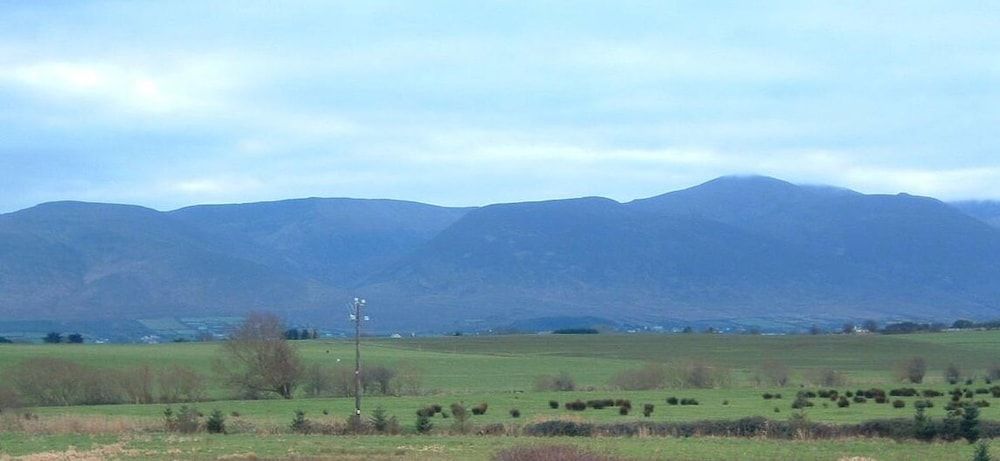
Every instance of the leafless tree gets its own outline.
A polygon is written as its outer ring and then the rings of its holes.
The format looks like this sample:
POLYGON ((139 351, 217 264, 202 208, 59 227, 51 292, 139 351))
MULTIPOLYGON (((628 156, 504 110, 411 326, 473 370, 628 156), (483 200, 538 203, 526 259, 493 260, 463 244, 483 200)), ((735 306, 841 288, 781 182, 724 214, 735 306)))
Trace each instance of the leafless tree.
POLYGON ((762 363, 755 377, 759 384, 775 385, 781 387, 787 386, 790 382, 791 371, 788 366, 783 363, 772 360, 762 363))
POLYGON ((273 392, 287 399, 291 399, 303 372, 301 360, 297 352, 284 337, 285 327, 276 315, 264 313, 251 313, 240 327, 235 330, 230 337, 221 347, 221 356, 216 363, 216 367, 226 383, 247 397, 256 397, 262 393, 273 392))
POLYGON ((165 403, 186 402, 194 402, 204 399, 204 379, 199 373, 186 366, 175 364, 160 371, 157 377, 159 388, 159 397, 160 401, 165 403))
POLYGON ((915 384, 919 384, 923 381, 927 368, 926 360, 921 357, 913 357, 897 365, 897 375, 902 380, 906 380, 915 384))

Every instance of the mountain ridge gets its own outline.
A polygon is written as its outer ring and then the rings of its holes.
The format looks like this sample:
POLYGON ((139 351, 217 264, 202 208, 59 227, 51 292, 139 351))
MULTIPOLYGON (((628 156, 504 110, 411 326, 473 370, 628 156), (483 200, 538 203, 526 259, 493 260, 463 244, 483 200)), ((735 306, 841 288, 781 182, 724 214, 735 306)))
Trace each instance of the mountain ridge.
POLYGON ((690 188, 624 203, 598 196, 456 208, 389 199, 310 198, 238 204, 197 205, 164 212, 138 206, 67 201, 48 203, 0 216, 0 314, 15 319, 177 316, 192 314, 240 315, 252 309, 270 309, 323 324, 330 307, 361 293, 382 309, 381 328, 441 331, 501 326, 543 318, 616 318, 615 323, 658 325, 679 320, 761 318, 991 318, 1000 312, 1000 230, 990 225, 991 208, 909 195, 869 195, 830 186, 803 186, 762 176, 722 177, 690 188))

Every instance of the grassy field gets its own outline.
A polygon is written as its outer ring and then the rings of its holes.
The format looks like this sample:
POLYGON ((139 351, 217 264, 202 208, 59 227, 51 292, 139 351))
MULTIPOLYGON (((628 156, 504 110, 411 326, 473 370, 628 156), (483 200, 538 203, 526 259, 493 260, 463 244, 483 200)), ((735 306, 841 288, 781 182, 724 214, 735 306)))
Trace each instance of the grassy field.
MULTIPOLYGON (((585 335, 581 336, 548 335, 364 340, 365 362, 420 369, 425 393, 417 396, 370 396, 365 399, 366 411, 381 405, 411 431, 417 409, 429 404, 489 402, 487 414, 473 417, 476 426, 494 423, 517 424, 560 418, 599 422, 684 421, 762 416, 783 421, 792 413, 791 403, 797 390, 814 388, 807 379, 814 369, 830 368, 847 374, 848 382, 840 391, 876 386, 888 389, 902 386, 891 371, 898 362, 912 356, 924 357, 929 365, 926 383, 916 388, 951 389, 942 379, 943 368, 953 362, 971 375, 983 376, 987 366, 1000 359, 1000 332, 966 332, 912 335, 880 336, 585 335), (608 384, 618 372, 653 362, 673 367, 696 360, 732 370, 733 384, 714 389, 669 388, 652 391, 619 391, 608 384), (548 407, 549 400, 565 401, 627 397, 636 409, 626 417, 611 409, 576 412, 548 407), (792 384, 782 389, 754 386, 750 376, 766 360, 780 361, 792 368, 792 384), (536 391, 532 388, 537 375, 570 372, 580 390, 569 392, 536 391), (669 406, 666 397, 697 398, 698 406, 669 406), (649 419, 639 410, 645 402, 657 406, 649 419), (763 392, 783 393, 783 400, 763 400, 763 392), (511 418, 509 409, 519 409, 521 417, 511 418)), ((163 405, 106 405, 98 406, 44 407, 31 409, 41 421, 74 418, 100 422, 97 427, 143 427, 131 435, 94 433, 86 437, 69 433, 4 433, 0 453, 12 455, 102 446, 128 453, 148 453, 151 460, 181 450, 187 458, 212 459, 219 454, 240 452, 241 443, 249 443, 259 456, 330 456, 329 449, 342 459, 365 459, 375 455, 398 459, 420 459, 421 450, 436 450, 434 459, 485 459, 500 447, 533 439, 520 437, 408 436, 391 437, 255 436, 247 435, 178 437, 147 432, 162 425, 163 405)), ((652 438, 577 440, 571 442, 632 457, 659 459, 667 452, 675 459, 837 459, 841 456, 861 455, 884 459, 965 459, 969 447, 958 444, 909 444, 877 440, 781 442, 760 440, 711 439, 683 440, 652 438), (906 457, 906 453, 922 453, 919 457, 906 457)), ((179 362, 211 377, 218 343, 181 343, 158 345, 0 345, 0 383, 9 380, 9 368, 23 360, 38 357, 61 357, 95 367, 126 367, 147 363, 156 368, 179 362)), ((233 422, 242 422, 269 433, 286 431, 295 410, 303 410, 312 422, 341 423, 353 408, 353 398, 225 400, 230 393, 212 378, 208 394, 216 400, 194 404, 204 413, 219 409, 233 422)), ((903 398, 905 409, 870 402, 842 408, 821 399, 805 412, 810 421, 852 423, 881 418, 912 418, 914 398, 903 398)), ((341 341, 296 341, 305 362, 353 368, 353 343, 341 341)), ((982 419, 1000 420, 1000 399, 978 395, 994 404, 982 410, 982 419)), ((944 417, 947 397, 938 397, 927 414, 934 418, 944 417)), ((447 428, 450 422, 438 416, 432 420, 439 429, 447 428)), ((974 387, 987 387, 980 379, 974 387)))
POLYGON ((295 435, 265 436, 234 435, 222 436, 201 435, 186 437, 155 435, 121 437, 71 435, 26 437, 18 434, 0 434, 1 457, 35 456, 38 460, 59 459, 226 460, 287 459, 318 459, 335 461, 396 460, 487 461, 497 451, 514 446, 535 445, 573 445, 592 451, 631 459, 681 461, 735 460, 758 461, 785 460, 808 461, 834 461, 856 457, 885 461, 933 460, 938 461, 964 461, 972 459, 973 447, 967 444, 929 444, 883 440, 788 441, 724 438, 550 438, 451 436, 379 436, 339 437, 295 435))

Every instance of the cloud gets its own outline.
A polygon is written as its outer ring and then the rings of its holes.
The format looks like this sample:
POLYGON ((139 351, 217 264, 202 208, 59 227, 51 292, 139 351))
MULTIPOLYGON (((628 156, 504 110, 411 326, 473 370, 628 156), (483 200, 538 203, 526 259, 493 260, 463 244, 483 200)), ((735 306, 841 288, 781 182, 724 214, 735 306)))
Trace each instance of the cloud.
POLYGON ((51 101, 68 104, 87 104, 107 111, 131 114, 165 114, 203 110, 217 106, 221 95, 226 89, 228 80, 222 66, 204 61, 186 61, 162 64, 158 66, 144 67, 109 61, 72 61, 49 60, 35 62, 21 63, 0 71, 0 84, 15 85, 51 101))
POLYGON ((6 211, 46 200, 70 198, 133 202, 165 208, 206 201, 243 201, 321 195, 402 198, 457 205, 599 194, 622 200, 657 194, 728 174, 759 172, 799 182, 839 184, 868 192, 910 192, 949 198, 999 198, 1000 96, 1000 17, 981 7, 890 2, 864 6, 791 2, 764 7, 706 3, 621 5, 563 3, 455 2, 433 6, 400 3, 260 5, 237 3, 93 3, 52 6, 31 2, 6 7, 0 18, 0 184, 0 210, 6 211))

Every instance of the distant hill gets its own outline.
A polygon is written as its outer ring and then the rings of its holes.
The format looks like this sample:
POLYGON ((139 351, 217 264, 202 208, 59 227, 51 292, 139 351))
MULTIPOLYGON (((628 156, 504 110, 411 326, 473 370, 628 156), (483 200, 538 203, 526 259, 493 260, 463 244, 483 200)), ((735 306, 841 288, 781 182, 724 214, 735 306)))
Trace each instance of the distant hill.
POLYGON ((996 201, 963 201, 959 202, 953 202, 950 204, 969 215, 985 221, 995 227, 1000 227, 1000 202, 996 201))
POLYGON ((238 314, 254 309, 270 309, 319 325, 342 326, 343 302, 356 294, 370 298, 374 328, 381 331, 452 331, 587 320, 589 324, 646 326, 712 321, 738 323, 742 319, 796 321, 855 319, 915 319, 992 318, 1000 314, 1000 230, 987 224, 994 208, 906 195, 867 195, 833 187, 801 186, 766 177, 725 177, 687 189, 624 204, 598 197, 453 209, 405 201, 314 198, 252 204, 199 206, 168 212, 123 205, 58 202, 0 216, 0 314, 8 319, 49 320, 238 314))
POLYGON ((441 207, 406 201, 308 198, 304 199, 245 204, 196 206, 173 211, 169 215, 223 242, 227 251, 248 259, 303 277, 342 287, 354 287, 370 274, 400 259, 449 226, 466 213, 469 209, 441 207))
POLYGON ((0 217, 0 311, 6 319, 80 319, 183 315, 207 312, 244 312, 251 309, 308 307, 312 298, 331 293, 326 287, 316 286, 280 270, 218 250, 223 247, 218 240, 158 211, 132 206, 70 202, 46 204, 0 217))

